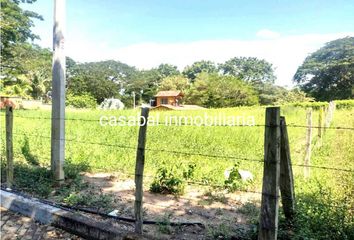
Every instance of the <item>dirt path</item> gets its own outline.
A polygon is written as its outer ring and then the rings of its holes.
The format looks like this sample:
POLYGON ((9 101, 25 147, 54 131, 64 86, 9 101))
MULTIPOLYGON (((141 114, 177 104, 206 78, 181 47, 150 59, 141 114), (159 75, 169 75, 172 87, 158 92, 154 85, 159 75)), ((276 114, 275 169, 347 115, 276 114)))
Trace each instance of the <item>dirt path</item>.
MULTIPOLYGON (((198 222, 203 223, 206 227, 230 226, 230 232, 235 227, 240 231, 247 231, 251 222, 258 217, 258 212, 260 196, 259 194, 240 192, 233 193, 221 192, 210 192, 210 188, 201 186, 187 186, 184 196, 177 197, 170 195, 155 194, 148 191, 148 186, 144 186, 144 218, 150 220, 155 220, 165 222, 198 222)), ((84 178, 89 185, 95 187, 95 191, 108 194, 112 194, 116 200, 114 208, 118 216, 130 217, 133 218, 134 208, 134 192, 135 184, 133 179, 125 176, 102 173, 91 174, 87 173, 84 178)), ((169 239, 200 239, 204 239, 205 235, 211 229, 201 229, 198 226, 175 230, 171 229, 161 229, 161 225, 158 229, 152 227, 146 226, 146 232, 152 235, 158 234, 166 230, 169 234, 169 239)))

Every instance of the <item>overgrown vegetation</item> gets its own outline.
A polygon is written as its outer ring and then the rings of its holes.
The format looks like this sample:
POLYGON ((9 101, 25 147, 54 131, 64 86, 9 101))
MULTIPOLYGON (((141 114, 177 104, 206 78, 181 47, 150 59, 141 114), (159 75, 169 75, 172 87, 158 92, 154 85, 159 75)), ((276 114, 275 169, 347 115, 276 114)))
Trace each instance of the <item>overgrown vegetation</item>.
MULTIPOLYGON (((82 171, 134 173, 138 127, 101 127, 97 122, 102 113, 98 110, 84 111, 67 111, 67 119, 97 119, 97 121, 66 121, 66 138, 72 140, 67 143, 65 170, 68 184, 58 189, 54 187, 49 169, 50 160, 50 140, 36 136, 50 136, 50 111, 27 111, 19 110, 14 112, 14 128, 17 133, 14 137, 15 165, 15 177, 15 185, 24 191, 40 196, 49 198, 83 207, 107 205, 109 210, 110 197, 94 192, 101 200, 93 196, 91 187, 80 180, 82 171), (39 163, 39 167, 29 163, 21 150, 24 146, 31 155, 36 157, 39 163), (16 137, 23 132, 27 133, 27 143, 25 137, 16 137), (18 116, 43 118, 35 121, 31 118, 21 118, 18 116), (134 148, 122 148, 118 146, 131 146, 134 148), (100 143, 99 148, 93 143, 100 143)), ((222 156, 227 156, 262 160, 264 127, 216 127, 168 126, 161 125, 148 127, 146 159, 144 171, 146 175, 156 174, 155 179, 145 178, 144 182, 154 187, 156 192, 180 195, 189 181, 212 185, 225 186, 225 182, 235 189, 239 188, 237 174, 229 179, 224 176, 225 170, 234 168, 234 173, 238 169, 249 170, 254 176, 254 181, 246 185, 241 185, 241 189, 260 191, 263 169, 262 163, 253 161, 228 159, 222 156), (194 155, 172 153, 167 151, 191 153, 194 155)), ((297 239, 302 239, 306 237, 318 239, 351 239, 353 213, 350 207, 353 206, 353 175, 349 173, 318 169, 311 169, 311 181, 303 181, 303 168, 294 166, 295 185, 298 209, 297 220, 291 228, 281 222, 280 236, 290 235, 297 239)), ((320 146, 313 146, 311 165, 327 166, 339 168, 354 169, 354 153, 352 148, 353 136, 352 130, 326 130, 320 146)), ((159 114, 161 121, 169 116, 220 116, 255 116, 255 124, 263 125, 265 108, 261 107, 242 107, 238 108, 216 109, 179 112, 150 112, 151 117, 159 114)), ((292 164, 303 164, 306 128, 295 128, 288 126, 292 164)), ((354 127, 353 116, 353 109, 347 102, 335 111, 332 126, 354 127)), ((306 107, 282 106, 281 110, 289 125, 293 124, 306 125, 306 107)), ((213 202, 227 202, 223 195, 215 189, 211 189, 212 193, 206 194, 204 206, 213 202)), ((115 116, 136 116, 140 112, 131 110, 109 112, 115 116)), ((246 215, 256 213, 257 205, 251 205, 243 209, 246 215)), ((4 145, 5 131, 2 127, 2 171, 4 171, 4 145)), ((313 111, 313 122, 318 123, 318 110, 313 111)), ((0 119, 3 127, 5 116, 1 111, 0 119)), ((337 106, 342 104, 337 102, 337 106)))
POLYGON ((239 170, 239 166, 240 164, 238 162, 234 164, 234 165, 230 170, 227 178, 224 183, 225 188, 229 191, 232 192, 239 190, 245 189, 246 187, 250 182, 250 180, 242 180, 242 179, 238 171, 239 170))
POLYGON ((66 105, 69 106, 77 108, 85 108, 92 109, 96 108, 97 105, 96 100, 94 97, 88 94, 78 95, 74 95, 70 94, 66 96, 66 105))
POLYGON ((151 184, 150 189, 150 191, 155 193, 172 194, 180 195, 184 193, 185 186, 185 182, 183 177, 179 172, 178 174, 177 168, 176 166, 172 166, 162 165, 158 170, 154 180, 151 184))

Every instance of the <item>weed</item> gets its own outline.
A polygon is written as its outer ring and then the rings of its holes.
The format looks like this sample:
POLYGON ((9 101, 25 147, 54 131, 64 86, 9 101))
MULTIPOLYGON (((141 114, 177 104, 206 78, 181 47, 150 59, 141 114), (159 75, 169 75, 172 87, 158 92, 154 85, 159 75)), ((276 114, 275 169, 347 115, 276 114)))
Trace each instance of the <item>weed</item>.
POLYGON ((238 172, 239 167, 239 163, 235 163, 232 169, 231 169, 227 180, 224 181, 225 188, 230 192, 233 192, 237 190, 241 190, 244 189, 244 188, 247 183, 247 182, 242 181, 242 180, 238 172))
POLYGON ((185 187, 184 180, 183 178, 179 176, 175 167, 173 166, 171 167, 163 166, 158 169, 157 174, 154 179, 150 187, 150 191, 155 193, 172 194, 180 195, 183 194, 185 187))
POLYGON ((87 191, 89 192, 79 193, 70 193, 67 197, 63 199, 64 203, 68 204, 68 205, 84 207, 91 208, 99 210, 102 209, 106 211, 109 211, 113 209, 113 195, 110 194, 98 193, 91 191, 87 191))
POLYGON ((218 225, 209 225, 207 228, 207 238, 210 239, 223 239, 228 240, 226 239, 231 239, 232 235, 232 229, 230 225, 225 223, 222 223, 218 225))
POLYGON ((163 217, 157 221, 158 223, 158 231, 164 234, 169 234, 173 231, 172 230, 170 219, 172 215, 172 213, 165 213, 163 217))
POLYGON ((210 204, 214 202, 214 201, 219 202, 225 204, 227 204, 228 200, 224 193, 222 193, 209 191, 207 192, 203 195, 207 197, 206 201, 207 200, 209 203, 210 204))
POLYGON ((21 151, 23 155, 28 163, 35 166, 39 166, 40 165, 37 157, 31 153, 30 149, 29 140, 27 136, 25 134, 24 138, 24 142, 21 148, 21 151))
POLYGON ((187 180, 192 178, 195 172, 196 164, 188 164, 188 166, 183 172, 183 178, 187 180))

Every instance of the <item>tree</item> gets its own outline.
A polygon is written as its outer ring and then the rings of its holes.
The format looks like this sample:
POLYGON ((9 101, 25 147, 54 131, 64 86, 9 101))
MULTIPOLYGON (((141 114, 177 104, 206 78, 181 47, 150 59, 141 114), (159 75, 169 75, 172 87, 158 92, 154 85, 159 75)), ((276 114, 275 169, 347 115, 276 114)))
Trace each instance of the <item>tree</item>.
POLYGON ((317 100, 326 101, 336 99, 348 99, 353 97, 352 92, 354 84, 354 37, 348 37, 339 39, 326 43, 325 46, 308 56, 303 63, 297 70, 294 76, 294 81, 299 85, 301 89, 312 96, 317 100))
POLYGON ((144 102, 148 102, 153 98, 162 79, 160 72, 156 69, 151 69, 149 70, 144 70, 137 72, 127 87, 126 93, 132 100, 132 91, 133 93, 134 91, 137 102, 138 103, 142 101, 144 102))
POLYGON ((229 75, 234 76, 237 78, 253 84, 268 83, 274 83, 276 78, 274 74, 274 70, 272 64, 263 59, 259 59, 254 57, 236 57, 227 61, 223 64, 220 64, 219 68, 221 72, 225 75, 229 75))
POLYGON ((161 76, 161 79, 172 76, 180 75, 180 73, 177 68, 178 67, 173 65, 167 64, 160 64, 157 69, 157 70, 161 76))
POLYGON ((186 102, 201 105, 207 107, 219 108, 222 107, 229 107, 245 105, 254 105, 258 104, 258 97, 257 93, 253 87, 249 84, 232 76, 224 76, 213 73, 214 74, 201 73, 197 77, 195 82, 187 96, 186 102))
POLYGON ((31 97, 37 99, 44 96, 45 93, 50 89, 51 71, 51 62, 52 54, 49 49, 44 49, 36 45, 32 45, 28 43, 23 43, 15 46, 12 50, 12 60, 8 66, 14 66, 3 69, 2 73, 3 79, 1 80, 4 86, 3 92, 6 94, 21 96, 27 98, 31 97), (24 88, 21 91, 20 88, 24 88), (14 89, 18 89, 15 92, 14 89))
MULTIPOLYGON (((39 37, 33 33, 32 34, 31 28, 33 25, 33 18, 43 20, 41 16, 34 12, 22 10, 19 6, 20 0, 1 0, 0 23, 0 30, 1 38, 0 42, 1 58, 1 91, 6 94, 22 96, 27 98, 31 97, 37 97, 46 89, 45 84, 47 80, 46 73, 47 75, 45 60, 46 56, 41 55, 48 55, 47 50, 45 53, 37 46, 33 46, 26 41, 29 40, 33 40, 39 37)), ((35 0, 22 0, 21 2, 31 3, 35 2, 35 0)), ((49 59, 49 67, 51 63, 49 59)))
POLYGON ((78 64, 74 65, 71 71, 71 75, 68 79, 67 83, 68 93, 76 95, 90 94, 94 97, 98 103, 102 102, 104 98, 115 97, 120 97, 125 91, 134 78, 136 74, 136 69, 125 64, 117 61, 110 60, 108 61, 97 62, 78 64))
POLYGON ((217 72, 217 68, 215 63, 211 61, 207 61, 204 60, 193 63, 191 66, 188 66, 184 69, 183 74, 184 75, 193 83, 196 78, 198 75, 199 74, 203 72, 208 73, 215 73, 217 72))
POLYGON ((160 91, 179 90, 183 92, 187 92, 185 91, 188 90, 190 86, 189 80, 186 78, 180 75, 178 76, 172 76, 164 78, 160 84, 159 89, 160 91))
MULTIPOLYGON (((29 39, 33 40, 40 37, 31 32, 31 28, 34 24, 32 18, 43 20, 43 18, 35 12, 23 10, 19 7, 19 0, 1 0, 0 22, 1 44, 0 42, 1 57, 1 61, 3 61, 3 64, 10 59, 12 55, 13 47, 18 44, 25 43, 29 39)), ((32 3, 36 0, 22 0, 22 2, 32 3)))
POLYGON ((259 100, 261 105, 270 105, 283 104, 295 102, 300 102, 313 101, 313 99, 308 97, 307 96, 304 92, 296 88, 291 90, 288 90, 283 87, 274 85, 269 83, 265 83, 255 86, 255 87, 258 92, 259 96, 259 100))

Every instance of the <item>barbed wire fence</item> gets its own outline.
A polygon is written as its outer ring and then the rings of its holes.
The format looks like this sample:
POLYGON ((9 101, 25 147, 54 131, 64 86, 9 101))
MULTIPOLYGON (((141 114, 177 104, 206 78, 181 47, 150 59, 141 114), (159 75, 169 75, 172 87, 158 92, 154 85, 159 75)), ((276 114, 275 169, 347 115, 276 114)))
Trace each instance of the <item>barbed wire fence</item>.
MULTIPOLYGON (((278 138, 279 139, 284 137, 284 133, 281 133, 281 127, 292 128, 319 129, 319 131, 333 130, 354 131, 353 127, 337 126, 335 127, 326 122, 323 127, 319 121, 319 126, 291 124, 281 124, 279 108, 267 108, 267 111, 276 111, 275 116, 267 118, 270 121, 263 125, 254 125, 254 127, 261 127, 266 129, 265 138, 267 138, 267 130, 269 139, 265 144, 266 149, 264 158, 250 158, 238 156, 222 155, 211 154, 156 148, 148 148, 143 145, 139 146, 139 143, 135 146, 113 143, 84 141, 74 138, 64 139, 64 141, 103 146, 111 148, 117 148, 137 150, 137 162, 139 157, 143 155, 140 161, 144 161, 144 156, 145 151, 156 152, 162 152, 174 155, 182 155, 234 160, 263 163, 264 165, 263 187, 262 191, 238 190, 242 192, 257 194, 262 197, 262 209, 268 208, 273 210, 269 213, 261 210, 260 235, 265 239, 272 239, 276 234, 277 224, 273 219, 277 219, 279 194, 277 190, 279 187, 279 175, 282 170, 281 166, 283 159, 280 155, 282 151, 278 138), (267 159, 267 151, 272 148, 272 153, 267 159), (275 225, 269 228, 269 224, 275 225), (265 204, 270 204, 270 206, 265 206, 265 204)), ((353 173, 354 169, 347 169, 321 165, 312 165, 307 162, 303 164, 292 164, 289 158, 285 168, 287 172, 285 174, 287 179, 290 181, 288 186, 284 187, 280 186, 282 200, 285 207, 289 205, 283 202, 290 202, 290 208, 294 205, 294 196, 289 192, 294 192, 292 171, 292 167, 299 167, 353 173)), ((6 124, 6 151, 8 163, 7 166, 7 186, 12 186, 12 181, 10 173, 14 163, 10 164, 13 159, 13 154, 21 154, 21 152, 13 152, 12 143, 12 135, 19 136, 23 135, 46 139, 50 139, 52 137, 38 134, 30 134, 20 131, 13 132, 8 129, 12 127, 6 124)), ((135 219, 125 219, 135 223, 137 232, 142 231, 143 224, 149 224, 149 221, 144 221, 142 215, 142 204, 158 206, 154 203, 143 202, 137 207, 135 207, 135 219)), ((154 176, 143 174, 143 165, 141 171, 133 173, 122 173, 136 178, 141 178, 140 187, 137 186, 136 191, 140 192, 142 202, 142 188, 143 178, 154 178, 154 176)), ((226 186, 193 181, 186 182, 191 185, 199 185, 218 188, 223 188, 226 186)), ((15 115, 14 118, 21 118, 47 120, 51 120, 52 118, 15 115)), ((100 122, 96 119, 90 119, 68 118, 64 121, 73 121, 100 122)), ((140 124, 140 130, 147 127, 147 122, 140 124)), ((213 125, 208 127, 230 127, 229 125, 213 125)), ((183 123, 182 126, 204 126, 199 125, 183 123)), ((169 125, 164 122, 157 122, 158 125, 169 125)), ((287 148, 282 152, 287 151, 287 153, 290 158, 290 152, 287 148)), ((9 123, 8 114, 6 114, 6 123, 9 123)), ((252 126, 233 126, 232 127, 250 127, 252 126)), ((332 119, 334 110, 331 110, 332 117, 327 119, 332 119)), ((293 212, 287 217, 292 218, 293 212)), ((293 209, 287 209, 291 212, 295 211, 293 209)), ((181 197, 181 199, 190 200, 190 199, 181 197)), ((138 139, 140 142, 145 140, 138 139)), ((285 145, 290 144, 286 141, 285 145)), ((65 208, 70 206, 61 206, 65 208)), ((190 223, 194 225, 199 223, 190 223)), ((99 214, 105 215, 103 212, 99 214)), ((160 206, 165 208, 167 206, 160 206)))

